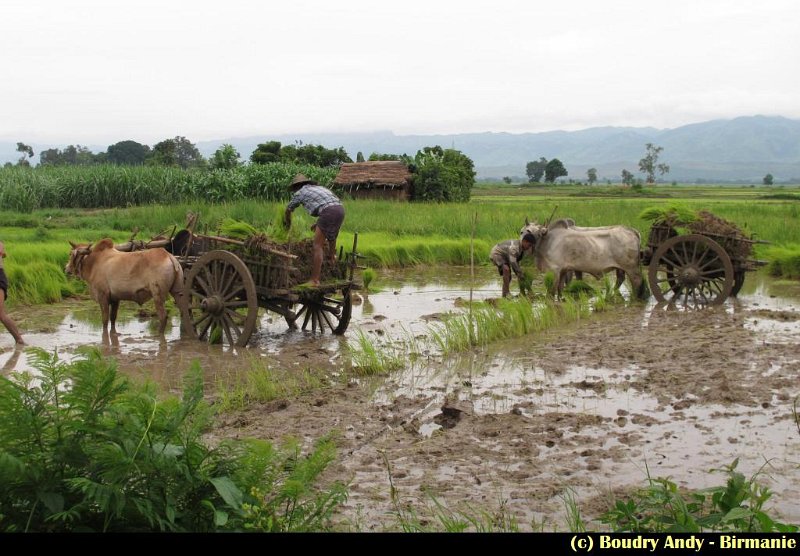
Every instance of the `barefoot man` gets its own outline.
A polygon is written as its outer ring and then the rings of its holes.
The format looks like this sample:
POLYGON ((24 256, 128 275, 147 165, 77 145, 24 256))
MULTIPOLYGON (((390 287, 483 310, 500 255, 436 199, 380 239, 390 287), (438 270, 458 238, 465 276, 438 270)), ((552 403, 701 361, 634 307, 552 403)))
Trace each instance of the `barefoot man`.
POLYGON ((336 241, 346 213, 338 197, 329 190, 302 174, 297 174, 290 185, 290 189, 293 195, 285 210, 283 225, 287 230, 291 225, 291 214, 301 203, 311 216, 319 218, 312 228, 314 230, 312 272, 309 284, 317 287, 320 283, 324 247, 327 240, 329 247, 330 262, 334 263, 336 259, 336 241))

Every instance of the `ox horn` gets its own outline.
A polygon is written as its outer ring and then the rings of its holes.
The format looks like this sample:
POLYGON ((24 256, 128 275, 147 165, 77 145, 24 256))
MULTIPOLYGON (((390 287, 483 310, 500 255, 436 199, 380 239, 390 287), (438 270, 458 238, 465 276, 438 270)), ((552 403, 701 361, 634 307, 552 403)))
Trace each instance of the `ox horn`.
POLYGON ((525 225, 528 226, 530 223, 529 219, 526 215, 525 221, 525 225))
POLYGON ((73 249, 77 248, 77 245, 73 242, 72 241, 68 241, 72 248, 73 249))

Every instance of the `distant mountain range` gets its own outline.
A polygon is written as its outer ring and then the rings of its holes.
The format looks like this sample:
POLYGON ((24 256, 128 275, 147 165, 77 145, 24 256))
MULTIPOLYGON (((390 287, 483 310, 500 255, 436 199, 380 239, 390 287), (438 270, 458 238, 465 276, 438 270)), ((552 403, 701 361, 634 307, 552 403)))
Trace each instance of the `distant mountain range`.
MULTIPOLYGON (((558 131, 516 134, 491 132, 447 135, 396 135, 391 132, 351 133, 312 133, 228 138, 196 143, 202 154, 208 156, 225 143, 233 144, 246 160, 259 143, 275 139, 289 145, 300 139, 303 143, 321 144, 329 148, 344 147, 354 160, 359 150, 367 158, 371 152, 414 155, 422 147, 438 145, 461 150, 474 161, 478 178, 501 178, 506 176, 524 179, 527 162, 544 157, 561 159, 573 179, 585 181, 587 169, 595 167, 601 180, 619 181, 622 170, 626 169, 639 176, 638 161, 645 155, 645 144, 650 142, 664 148, 658 161, 670 165, 670 172, 664 178, 669 181, 732 181, 759 183, 768 172, 778 181, 800 182, 800 121, 777 116, 750 116, 726 120, 715 120, 669 129, 618 127, 600 127, 577 131, 558 131)), ((19 156, 15 151, 16 143, 0 143, 0 162, 16 160, 19 156)), ((35 152, 60 145, 32 145, 35 152)), ((106 148, 89 146, 95 153, 106 148)))

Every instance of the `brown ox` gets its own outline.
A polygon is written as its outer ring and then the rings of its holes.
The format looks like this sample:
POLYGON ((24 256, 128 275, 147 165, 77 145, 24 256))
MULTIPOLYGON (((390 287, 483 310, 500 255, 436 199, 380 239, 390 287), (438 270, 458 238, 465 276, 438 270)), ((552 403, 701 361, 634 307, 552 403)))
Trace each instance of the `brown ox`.
POLYGON ((166 328, 167 316, 165 305, 168 293, 172 295, 178 307, 182 307, 183 299, 183 271, 175 257, 162 248, 149 249, 135 252, 121 252, 116 249, 111 239, 106 238, 93 245, 71 243, 72 249, 65 273, 82 278, 88 285, 92 296, 99 304, 102 310, 103 330, 107 329, 110 312, 111 332, 116 334, 115 323, 120 300, 134 300, 140 305, 153 298, 160 320, 159 334, 163 334, 166 328))

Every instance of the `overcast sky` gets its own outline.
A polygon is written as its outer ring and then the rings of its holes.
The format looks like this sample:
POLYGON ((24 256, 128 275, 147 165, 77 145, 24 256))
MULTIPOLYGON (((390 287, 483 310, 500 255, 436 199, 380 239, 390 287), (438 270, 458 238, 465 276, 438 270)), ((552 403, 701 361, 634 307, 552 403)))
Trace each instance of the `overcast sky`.
POLYGON ((4 3, 0 9, 0 140, 102 144, 131 139, 150 144, 179 134, 195 141, 230 137, 319 131, 352 132, 391 130, 398 134, 460 133, 485 131, 530 132, 612 125, 669 128, 703 120, 760 114, 800 118, 800 8, 798 0, 564 0, 416 1, 311 0, 272 2, 233 0, 34 0, 4 3))

